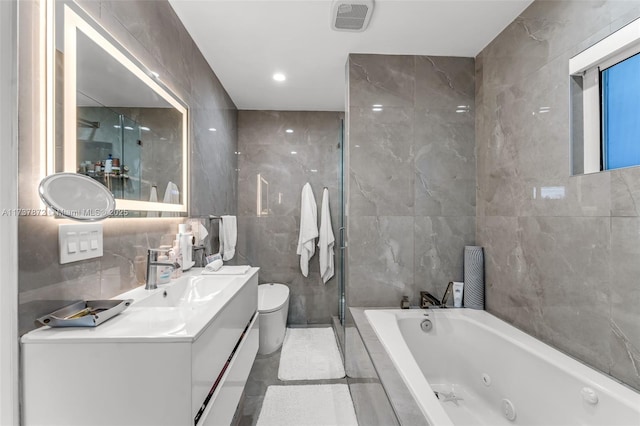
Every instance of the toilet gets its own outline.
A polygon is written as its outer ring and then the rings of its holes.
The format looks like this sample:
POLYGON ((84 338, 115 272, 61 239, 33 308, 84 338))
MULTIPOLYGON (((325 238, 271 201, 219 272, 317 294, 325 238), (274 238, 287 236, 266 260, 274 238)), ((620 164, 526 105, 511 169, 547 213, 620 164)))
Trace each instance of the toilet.
POLYGON ((286 329, 288 311, 289 293, 289 289, 286 285, 277 283, 259 284, 258 289, 259 335, 259 343, 258 354, 264 355, 272 353, 279 349, 283 342, 286 329))

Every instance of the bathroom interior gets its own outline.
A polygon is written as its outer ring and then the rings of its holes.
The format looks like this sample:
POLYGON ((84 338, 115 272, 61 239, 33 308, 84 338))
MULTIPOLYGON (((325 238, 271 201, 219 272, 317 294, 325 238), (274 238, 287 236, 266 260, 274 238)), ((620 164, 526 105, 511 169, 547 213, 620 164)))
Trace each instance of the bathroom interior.
MULTIPOLYGON (((593 68, 600 79, 615 78, 597 67, 608 60, 611 70, 640 51, 640 38, 619 42, 628 33, 640 34, 640 0, 376 1, 11 0, 0 2, 0 47, 11 59, 0 63, 3 147, 0 264, 5 275, 0 290, 0 425, 75 424, 115 424, 351 425, 492 424, 640 424, 640 167, 640 150, 634 163, 614 164, 613 148, 602 148, 600 118, 587 106, 594 95, 599 103, 605 92, 590 87, 593 68), (102 221, 82 221, 52 215, 41 199, 41 180, 61 172, 87 175, 115 197, 115 213, 102 221), (140 269, 158 247, 170 245, 185 223, 201 237, 196 266, 168 284, 151 285, 140 269), (43 328, 36 320, 76 301, 133 299, 127 310, 94 328, 43 328), (329 275, 315 238, 311 258, 302 268, 300 252, 306 182, 311 186, 316 225, 326 220, 334 238, 329 275), (422 309, 428 291, 431 308, 454 307, 448 283, 462 282, 468 291, 466 249, 482 246, 482 307, 457 309, 422 309), (62 251, 71 250, 60 234, 66 225, 99 226, 100 256, 62 264, 62 251), (236 221, 235 253, 221 269, 251 265, 239 275, 200 275, 204 254, 222 253, 220 222, 236 221), (173 288, 202 290, 204 284, 220 288, 189 306, 183 298, 171 303, 173 288), (339 21, 340 12, 360 20, 359 29, 339 21), (531 375, 511 384, 509 367, 531 375), (530 392, 549 393, 551 400, 530 401, 530 392), (452 346, 450 355, 430 355, 438 347, 452 346), (301 370, 289 377, 285 360, 301 370), (217 361, 202 364, 198 350, 217 361), (511 333, 496 344, 491 339, 501 333, 511 333), (537 367, 516 367, 531 358, 537 367), (195 370, 207 370, 203 385, 195 370), (76 393, 88 383, 91 392, 76 393)), ((640 83, 631 83, 629 108, 640 108, 640 83)))

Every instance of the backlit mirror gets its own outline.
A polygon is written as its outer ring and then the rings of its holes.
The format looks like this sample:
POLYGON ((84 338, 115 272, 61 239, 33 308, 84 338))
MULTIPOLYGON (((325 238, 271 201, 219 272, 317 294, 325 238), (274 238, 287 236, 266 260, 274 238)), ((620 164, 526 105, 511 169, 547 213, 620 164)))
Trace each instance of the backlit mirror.
POLYGON ((145 67, 87 14, 74 3, 65 1, 55 1, 55 45, 50 62, 55 65, 53 77, 55 89, 52 119, 56 126, 51 133, 48 148, 48 174, 55 172, 79 173, 89 177, 103 185, 115 195, 117 210, 139 211, 141 216, 173 215, 185 215, 187 211, 188 189, 188 110, 186 105, 162 83, 161 76, 145 67))

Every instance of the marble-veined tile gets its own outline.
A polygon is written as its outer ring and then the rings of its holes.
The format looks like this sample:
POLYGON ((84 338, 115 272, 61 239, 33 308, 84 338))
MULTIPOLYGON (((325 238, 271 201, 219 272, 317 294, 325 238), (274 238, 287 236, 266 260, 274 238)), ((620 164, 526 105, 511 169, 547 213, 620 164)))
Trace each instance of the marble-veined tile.
POLYGON ((367 108, 351 108, 350 113, 349 168, 350 214, 361 216, 384 215, 412 215, 414 211, 414 154, 413 141, 414 135, 413 108, 386 108, 377 112, 367 108))
POLYGON ((452 216, 475 216, 476 192, 476 163, 473 112, 457 113, 453 111, 435 111, 416 109, 415 126, 415 215, 452 216))
POLYGON ((399 306, 402 296, 411 296, 416 293, 413 273, 414 269, 414 250, 413 217, 393 216, 362 216, 350 221, 349 226, 349 257, 348 300, 349 306, 399 306))
POLYGON ((384 107, 413 107, 415 94, 415 57, 406 55, 376 55, 350 54, 349 59, 349 107, 355 107, 372 108, 375 104, 384 107))
MULTIPOLYGON (((475 245, 476 216, 435 217, 423 216, 415 216, 414 233, 415 258, 414 262, 416 287, 418 291, 423 290, 429 291, 437 297, 441 299, 447 286, 450 281, 463 281, 464 275, 463 271, 464 249, 465 245, 475 245)), ((412 304, 419 305, 419 293, 411 295, 412 304)), ((452 298, 448 303, 452 306, 452 298)))

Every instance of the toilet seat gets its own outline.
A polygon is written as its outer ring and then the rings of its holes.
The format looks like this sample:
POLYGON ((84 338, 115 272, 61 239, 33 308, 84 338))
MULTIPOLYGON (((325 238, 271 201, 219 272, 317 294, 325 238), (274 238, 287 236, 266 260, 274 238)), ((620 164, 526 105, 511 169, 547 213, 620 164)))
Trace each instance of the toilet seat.
POLYGON ((289 289, 285 284, 271 283, 266 284, 262 284, 258 286, 258 312, 264 314, 273 312, 281 309, 288 300, 289 293, 289 289))

